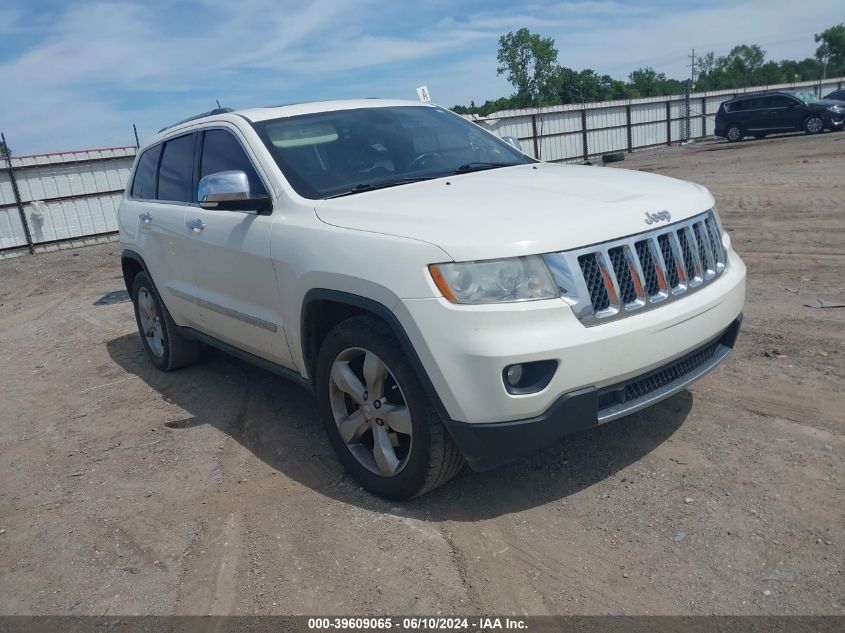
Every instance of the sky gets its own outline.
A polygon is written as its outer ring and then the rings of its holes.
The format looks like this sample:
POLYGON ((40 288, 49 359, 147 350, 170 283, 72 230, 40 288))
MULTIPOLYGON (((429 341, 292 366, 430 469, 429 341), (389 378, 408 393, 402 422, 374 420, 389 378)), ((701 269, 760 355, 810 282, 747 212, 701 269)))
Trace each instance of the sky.
POLYGON ((415 87, 427 84, 434 102, 448 107, 511 94, 511 86, 496 73, 498 37, 521 26, 555 39, 561 64, 577 69, 589 68, 624 80, 632 69, 648 65, 673 77, 687 77, 690 48, 724 54, 736 43, 759 43, 774 60, 811 57, 815 51, 814 34, 845 20, 843 0, 814 0, 811 10, 796 0, 569 0, 312 0, 306 3, 287 0, 120 0, 79 2, 58 0, 3 0, 0 16, 0 127, 15 155, 134 144, 133 122, 142 138, 179 119, 222 105, 236 108, 338 98, 377 97, 416 99, 415 87))

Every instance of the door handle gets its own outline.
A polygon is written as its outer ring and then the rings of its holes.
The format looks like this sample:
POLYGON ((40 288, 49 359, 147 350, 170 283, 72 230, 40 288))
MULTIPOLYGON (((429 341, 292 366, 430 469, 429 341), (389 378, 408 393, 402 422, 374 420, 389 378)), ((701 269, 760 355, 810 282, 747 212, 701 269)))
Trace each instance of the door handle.
POLYGON ((195 232, 198 232, 204 229, 206 225, 200 218, 195 218, 187 222, 188 229, 189 228, 195 232))
POLYGON ((146 211, 139 214, 139 218, 143 223, 148 224, 152 221, 152 216, 150 212, 146 211))

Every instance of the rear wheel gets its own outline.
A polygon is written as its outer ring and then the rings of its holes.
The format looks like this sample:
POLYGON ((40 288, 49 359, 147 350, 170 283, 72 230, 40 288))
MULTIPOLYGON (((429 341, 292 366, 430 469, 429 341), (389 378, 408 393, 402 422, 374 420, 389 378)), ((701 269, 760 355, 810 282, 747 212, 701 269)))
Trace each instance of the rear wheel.
POLYGON ((814 115, 807 117, 804 122, 804 131, 809 134, 817 134, 823 131, 824 127, 824 121, 822 117, 818 115, 814 115))
POLYGON ((736 124, 733 124, 727 128, 726 133, 726 137, 729 142, 737 142, 743 139, 743 132, 740 126, 736 124))
POLYGON ((170 371, 195 362, 201 350, 201 344, 183 337, 167 311, 157 291, 146 273, 137 273, 133 281, 131 295, 135 310, 136 319, 142 343, 152 363, 161 370, 170 371))
POLYGON ((405 499, 421 495, 441 485, 453 477, 463 465, 463 460, 422 387, 414 369, 386 324, 372 317, 358 316, 342 322, 328 334, 319 351, 316 376, 320 414, 333 448, 348 472, 367 490, 389 499, 405 499))

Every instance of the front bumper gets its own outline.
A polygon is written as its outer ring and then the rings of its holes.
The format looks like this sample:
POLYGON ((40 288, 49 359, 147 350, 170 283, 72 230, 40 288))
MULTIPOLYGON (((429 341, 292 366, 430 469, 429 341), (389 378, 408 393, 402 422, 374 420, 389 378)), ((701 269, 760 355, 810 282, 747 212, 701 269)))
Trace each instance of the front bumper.
POLYGON ((471 468, 480 471, 491 469, 544 447, 568 434, 593 427, 643 409, 673 395, 704 375, 726 358, 735 343, 742 319, 741 315, 717 337, 682 357, 639 376, 602 388, 590 387, 561 395, 542 415, 527 419, 489 424, 475 424, 446 420, 446 426, 471 468))
POLYGON ((681 357, 724 332, 743 310, 745 291, 745 265, 725 240, 729 264, 717 279, 690 295, 654 309, 592 327, 585 327, 562 299, 510 304, 457 306, 442 298, 402 300, 393 309, 401 323, 442 406, 441 413, 451 420, 470 423, 494 423, 533 418, 546 412, 561 395, 592 387, 600 389, 642 374, 681 357), (502 372, 509 364, 557 360, 557 370, 545 388, 530 394, 508 394, 502 379, 502 372))

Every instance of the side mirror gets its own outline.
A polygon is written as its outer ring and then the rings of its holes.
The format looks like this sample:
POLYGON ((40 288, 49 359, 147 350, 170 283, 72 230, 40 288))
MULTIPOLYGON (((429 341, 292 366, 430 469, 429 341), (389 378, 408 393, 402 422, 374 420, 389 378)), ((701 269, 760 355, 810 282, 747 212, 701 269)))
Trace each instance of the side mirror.
POLYGON ((519 139, 513 136, 505 136, 500 138, 504 141, 519 151, 524 153, 519 139))
POLYGON ((222 210, 254 212, 261 215, 269 213, 272 208, 270 198, 266 196, 256 197, 251 196, 248 177, 245 172, 238 170, 232 170, 207 175, 200 180, 198 187, 198 200, 201 208, 212 210, 222 210))

